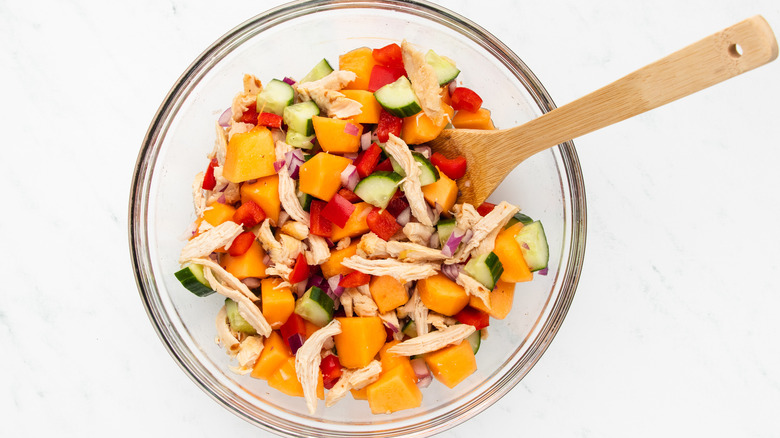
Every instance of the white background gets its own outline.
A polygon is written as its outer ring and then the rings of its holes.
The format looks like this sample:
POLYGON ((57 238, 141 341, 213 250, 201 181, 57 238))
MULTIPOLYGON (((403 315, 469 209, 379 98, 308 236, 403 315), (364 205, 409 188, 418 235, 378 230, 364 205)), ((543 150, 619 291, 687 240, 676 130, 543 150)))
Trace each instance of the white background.
MULTIPOLYGON (((588 200, 588 238, 585 265, 575 300, 555 341, 529 375, 506 397, 472 420, 441 435, 449 437, 500 436, 607 437, 640 436, 778 436, 780 432, 780 326, 778 194, 777 167, 780 162, 779 61, 698 94, 577 140, 588 200)), ((145 314, 133 278, 127 244, 127 207, 132 171, 143 136, 163 97, 192 59, 230 28, 280 1, 0 1, 0 119, 2 123, 0 177, 0 436, 154 436, 223 437, 267 435, 220 407, 190 381, 168 355, 145 314)), ((559 106, 703 37, 759 12, 780 33, 780 4, 775 0, 657 1, 462 1, 441 3, 482 25, 512 48, 539 77, 559 106)))

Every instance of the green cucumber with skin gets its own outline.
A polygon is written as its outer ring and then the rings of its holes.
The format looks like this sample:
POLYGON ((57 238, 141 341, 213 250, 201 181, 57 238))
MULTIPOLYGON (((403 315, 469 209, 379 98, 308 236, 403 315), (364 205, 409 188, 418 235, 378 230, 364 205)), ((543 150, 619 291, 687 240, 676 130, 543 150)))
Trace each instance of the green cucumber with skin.
POLYGON ((435 53, 433 50, 429 50, 425 55, 425 59, 428 64, 432 66, 436 74, 439 85, 441 86, 450 82, 458 76, 460 72, 451 62, 435 53))
POLYGON ((313 116, 319 115, 320 110, 314 101, 307 101, 287 106, 283 112, 283 122, 287 125, 288 129, 299 133, 303 136, 312 136, 315 134, 312 120, 313 116))
POLYGON ((514 225, 519 222, 523 223, 523 225, 527 225, 535 221, 528 216, 522 213, 518 212, 508 221, 504 228, 505 229, 510 227, 514 225))
POLYGON ((257 96, 256 109, 258 113, 264 112, 271 113, 282 116, 286 107, 293 104, 294 96, 294 90, 290 85, 282 81, 273 78, 262 90, 257 96))
POLYGON ((406 76, 401 76, 398 80, 382 87, 374 93, 377 102, 387 111, 394 116, 403 118, 416 114, 422 110, 421 104, 412 89, 411 84, 406 76))
POLYGON ((395 193, 402 178, 401 176, 394 172, 380 171, 376 171, 371 174, 362 180, 355 186, 354 193, 366 202, 382 209, 386 208, 390 200, 395 193))
POLYGON ((302 78, 299 83, 303 83, 315 81, 323 78, 329 74, 334 71, 334 70, 326 59, 323 59, 316 64, 309 73, 302 78))
POLYGON ((229 323, 231 328, 236 331, 245 333, 249 335, 253 335, 257 334, 256 330, 240 315, 238 308, 238 304, 230 298, 225 298, 225 307, 229 323))
POLYGON ((531 223, 523 226, 515 237, 516 240, 520 246, 523 256, 531 271, 537 271, 547 267, 549 260, 549 248, 544 229, 540 221, 535 221, 531 223))
POLYGON ((440 242, 440 247, 443 248, 456 226, 456 222, 455 218, 450 218, 448 219, 442 219, 438 222, 437 226, 437 230, 440 242))
POLYGON ((477 330, 470 335, 465 339, 470 343, 473 352, 475 355, 478 351, 480 347, 481 343, 481 330, 477 330))
POLYGON ((334 309, 334 302, 320 287, 312 286, 295 304, 294 312, 306 320, 320 327, 327 325, 333 319, 334 309))
POLYGON ((487 290, 492 290, 503 272, 503 267, 498 257, 494 252, 490 252, 471 259, 464 267, 464 272, 471 276, 483 285, 487 290))
POLYGON ((195 295, 201 297, 205 297, 215 293, 205 278, 203 272, 202 265, 190 264, 175 272, 175 276, 185 288, 195 295))

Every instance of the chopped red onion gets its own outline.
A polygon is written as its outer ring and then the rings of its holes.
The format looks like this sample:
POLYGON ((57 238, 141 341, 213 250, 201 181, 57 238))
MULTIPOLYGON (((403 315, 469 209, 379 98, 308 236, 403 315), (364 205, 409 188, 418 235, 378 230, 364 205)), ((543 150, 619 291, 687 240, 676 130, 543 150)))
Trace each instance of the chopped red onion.
POLYGON ((342 156, 349 159, 353 161, 358 158, 359 154, 357 153, 346 153, 342 156))
POLYGON ((288 168, 288 173, 291 178, 296 179, 298 178, 299 170, 300 167, 305 161, 303 154, 301 150, 297 148, 285 154, 285 162, 288 168))
POLYGON ((540 275, 544 275, 544 276, 548 275, 548 268, 546 267, 536 272, 540 275))
POLYGON ((383 320, 383 324, 395 334, 400 332, 400 328, 396 325, 389 322, 383 320))
POLYGON ((465 245, 466 244, 470 241, 473 236, 474 233, 472 229, 468 229, 465 233, 461 242, 462 243, 465 245))
POLYGON ((329 291, 337 298, 341 296, 344 291, 344 287, 339 285, 343 277, 343 276, 339 274, 328 278, 327 282, 329 287, 329 291))
POLYGON ((286 136, 285 132, 280 129, 276 128, 275 128, 271 130, 272 137, 274 141, 274 145, 277 141, 284 141, 286 140, 286 136))
POLYGON ((355 187, 359 181, 359 176, 356 168, 353 164, 349 164, 344 170, 341 174, 341 185, 352 191, 355 187))
POLYGON ((269 266, 271 262, 270 256, 267 253, 263 258, 263 263, 265 266, 269 266))
POLYGON ((364 132, 361 136, 361 148, 362 150, 366 150, 370 147, 372 143, 371 139, 372 135, 372 131, 364 132))
POLYGON ((281 160, 283 161, 275 161, 273 167, 274 165, 274 169, 277 174, 285 164, 285 161, 281 160))
POLYGON ((443 265, 441 270, 443 274, 453 281, 457 281, 456 280, 463 268, 463 264, 453 264, 451 265, 443 265))
POLYGON ((456 81, 454 80, 448 84, 448 92, 450 95, 451 96, 454 92, 457 87, 456 81))
POLYGON ((226 198, 224 194, 221 194, 217 200, 217 202, 221 204, 225 204, 226 200, 226 198))
POLYGON ((325 280, 322 276, 318 275, 312 275, 314 276, 310 277, 306 288, 307 289, 314 286, 322 288, 322 286, 327 283, 326 282, 325 280))
POLYGON ((216 253, 212 252, 209 256, 209 259, 215 262, 218 262, 219 258, 219 255, 216 253))
POLYGON ((304 341, 303 337, 300 333, 296 333, 291 335, 287 340, 291 350, 292 354, 295 355, 299 348, 303 347, 304 341))
POLYGON ((255 289, 261 287, 261 279, 256 277, 247 277, 240 281, 243 283, 249 288, 251 289, 255 289))
POLYGON ((298 298, 299 297, 300 297, 305 293, 307 284, 307 280, 303 280, 303 281, 297 283, 293 285, 293 290, 298 298))
POLYGON ((421 153, 426 159, 430 159, 431 155, 431 148, 428 146, 417 146, 413 149, 417 152, 421 153))
POLYGON ((287 83, 287 84, 292 86, 293 85, 297 82, 291 78, 287 77, 284 77, 283 82, 287 83))
POLYGON ((450 235, 443 248, 442 249, 442 254, 448 257, 453 256, 464 237, 470 230, 463 234, 457 227, 450 235))
POLYGON ((413 370, 418 380, 418 387, 424 388, 430 385, 432 380, 432 376, 423 358, 417 358, 410 361, 413 370))
POLYGON ((358 136, 360 132, 360 129, 355 125, 349 122, 347 122, 344 129, 344 132, 349 135, 358 136))
POLYGON ((226 128, 230 126, 230 122, 232 117, 232 110, 231 108, 227 108, 221 115, 218 120, 219 125, 224 128, 226 128))
POLYGON ((522 248, 526 249, 527 250, 531 249, 530 248, 529 246, 526 242, 522 242, 521 244, 522 248))
POLYGON ((286 211, 282 209, 279 213, 277 222, 277 226, 281 226, 282 225, 288 220, 290 216, 289 215, 286 211))
POLYGON ((377 131, 372 131, 371 134, 371 142, 379 142, 378 135, 376 132, 377 131))
POLYGON ((400 212, 396 218, 396 222, 403 227, 404 226, 410 221, 411 217, 411 212, 410 207, 406 207, 403 211, 400 212))
POLYGON ((440 245, 440 240, 438 232, 434 232, 431 236, 429 240, 429 246, 430 248, 439 249, 440 245))

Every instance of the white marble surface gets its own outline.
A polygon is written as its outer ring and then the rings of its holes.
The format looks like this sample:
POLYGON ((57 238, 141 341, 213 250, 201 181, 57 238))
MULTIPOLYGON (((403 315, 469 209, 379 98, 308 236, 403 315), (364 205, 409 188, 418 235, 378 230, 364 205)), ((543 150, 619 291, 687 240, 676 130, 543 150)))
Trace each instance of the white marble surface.
MULTIPOLYGON (((611 437, 634 436, 779 436, 780 410, 780 286, 777 165, 780 161, 779 61, 681 101, 576 140, 588 196, 588 251, 577 295, 557 338, 539 363, 511 393, 476 418, 442 435, 449 437, 498 436, 611 437)), ((127 204, 132 171, 141 140, 163 96, 196 55, 235 24, 280 2, 130 1, 0 1, 0 90, 4 156, 0 163, 0 182, 4 189, 0 227, 0 279, 0 436, 263 436, 267 435, 218 406, 180 371, 153 331, 137 293, 127 249, 127 204)), ((461 0, 442 4, 476 21, 503 40, 533 69, 558 104, 566 103, 661 56, 751 15, 761 13, 780 32, 780 4, 776 0, 627 2, 617 1, 480 2, 461 0)))

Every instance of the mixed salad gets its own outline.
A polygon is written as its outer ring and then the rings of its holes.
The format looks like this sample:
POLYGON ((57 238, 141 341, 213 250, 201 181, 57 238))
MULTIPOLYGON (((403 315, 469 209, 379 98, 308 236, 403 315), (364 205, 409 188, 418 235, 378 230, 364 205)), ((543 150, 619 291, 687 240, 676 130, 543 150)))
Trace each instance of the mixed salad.
POLYGON ((356 399, 366 399, 373 413, 387 413, 421 406, 422 391, 434 378, 451 389, 477 370, 476 354, 492 318, 505 319, 512 306, 515 283, 533 280, 535 270, 546 274, 548 249, 543 227, 509 203, 457 204, 457 180, 464 176, 467 164, 463 157, 446 157, 424 146, 446 128, 495 129, 478 93, 455 83, 460 72, 453 61, 430 50, 425 54, 406 42, 375 49, 358 48, 340 56, 337 71, 324 59, 299 81, 287 77, 262 84, 254 75, 244 75, 244 87, 216 124, 216 142, 205 171, 197 175, 192 186, 196 217, 178 261, 184 266, 175 274, 185 288, 200 297, 219 292, 226 300, 216 316, 217 341, 237 363, 231 370, 267 381, 269 386, 289 395, 303 397, 311 414, 316 411, 318 397, 329 407, 350 393, 356 399))

